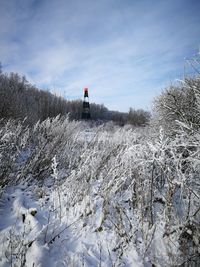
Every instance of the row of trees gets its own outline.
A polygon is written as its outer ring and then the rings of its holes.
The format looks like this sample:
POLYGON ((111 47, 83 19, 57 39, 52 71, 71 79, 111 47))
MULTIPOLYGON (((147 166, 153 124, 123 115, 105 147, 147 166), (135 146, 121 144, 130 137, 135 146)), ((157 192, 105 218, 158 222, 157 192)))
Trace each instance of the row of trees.
MULTIPOLYGON (((16 73, 5 74, 0 71, 0 117, 3 118, 24 119, 26 117, 27 123, 32 125, 39 120, 43 121, 44 120, 49 117, 54 117, 58 115, 58 114, 63 115, 69 114, 69 118, 73 120, 80 120, 82 111, 82 101, 78 100, 68 101, 61 97, 55 95, 47 91, 40 90, 28 82, 25 77, 22 77, 16 73)), ((105 121, 113 120, 118 124, 123 125, 128 123, 132 124, 136 126, 142 126, 148 123, 150 117, 149 113, 143 110, 136 110, 130 109, 129 113, 125 113, 114 111, 110 111, 103 105, 92 103, 91 108, 92 119, 96 121, 98 120, 105 121)))

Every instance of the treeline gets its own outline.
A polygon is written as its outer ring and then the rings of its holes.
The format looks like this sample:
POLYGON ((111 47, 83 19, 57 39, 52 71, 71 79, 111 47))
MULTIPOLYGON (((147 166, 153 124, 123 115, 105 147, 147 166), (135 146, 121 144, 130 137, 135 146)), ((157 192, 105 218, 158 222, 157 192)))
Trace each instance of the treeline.
MULTIPOLYGON (((40 120, 42 121, 49 117, 54 117, 59 114, 64 115, 69 114, 69 118, 72 120, 80 120, 82 112, 82 100, 77 100, 69 101, 59 96, 57 96, 47 91, 40 90, 28 82, 24 76, 22 77, 16 73, 5 74, 0 71, 0 118, 5 118, 22 119, 26 118, 26 122, 31 125, 40 120)), ((110 111, 103 105, 91 103, 91 116, 94 121, 109 121, 111 120, 122 126, 128 123, 137 126, 142 126, 148 123, 150 116, 149 112, 142 110, 134 110, 130 107, 130 111, 126 113, 115 111, 110 111)))

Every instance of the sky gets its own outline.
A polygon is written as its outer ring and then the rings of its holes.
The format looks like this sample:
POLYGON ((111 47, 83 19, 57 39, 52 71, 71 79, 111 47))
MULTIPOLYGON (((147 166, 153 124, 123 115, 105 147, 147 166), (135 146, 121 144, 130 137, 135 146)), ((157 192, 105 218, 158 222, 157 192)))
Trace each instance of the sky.
POLYGON ((137 109, 141 108, 147 110, 151 109, 153 99, 167 86, 176 80, 183 77, 184 59, 193 57, 198 51, 200 43, 200 0, 195 0, 0 0, 0 59, 5 73, 16 72, 26 76, 29 81, 41 89, 49 90, 70 100, 83 98, 83 88, 88 87, 89 91, 90 102, 103 104, 111 110, 128 111, 130 107, 137 109))

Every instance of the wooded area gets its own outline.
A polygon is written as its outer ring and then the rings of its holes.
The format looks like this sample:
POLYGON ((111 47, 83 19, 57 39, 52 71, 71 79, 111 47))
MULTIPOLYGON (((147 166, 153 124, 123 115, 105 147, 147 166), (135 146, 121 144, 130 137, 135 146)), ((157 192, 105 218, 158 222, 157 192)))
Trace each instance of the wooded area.
MULTIPOLYGON (((81 99, 70 101, 55 95, 48 91, 40 90, 28 82, 25 76, 22 77, 16 73, 5 74, 1 72, 0 75, 0 117, 5 118, 22 119, 26 118, 26 122, 31 125, 35 123, 39 120, 43 121, 49 117, 54 117, 58 115, 64 115, 69 114, 70 120, 80 120, 82 112, 82 101, 81 99)), ((113 121, 122 126, 128 123, 137 126, 143 126, 147 124, 150 118, 150 113, 141 109, 142 110, 135 110, 131 107, 128 113, 116 111, 111 111, 102 104, 91 103, 90 105, 92 121, 113 121)))

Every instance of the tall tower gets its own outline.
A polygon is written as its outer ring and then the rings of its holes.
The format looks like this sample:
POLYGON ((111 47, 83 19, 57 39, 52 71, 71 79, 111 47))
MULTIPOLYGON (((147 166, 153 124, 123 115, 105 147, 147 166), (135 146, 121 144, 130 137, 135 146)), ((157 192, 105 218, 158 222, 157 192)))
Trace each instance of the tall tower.
POLYGON ((84 93, 83 108, 82 115, 82 119, 86 119, 86 120, 91 118, 90 111, 89 97, 88 92, 88 88, 86 88, 84 89, 84 93))

